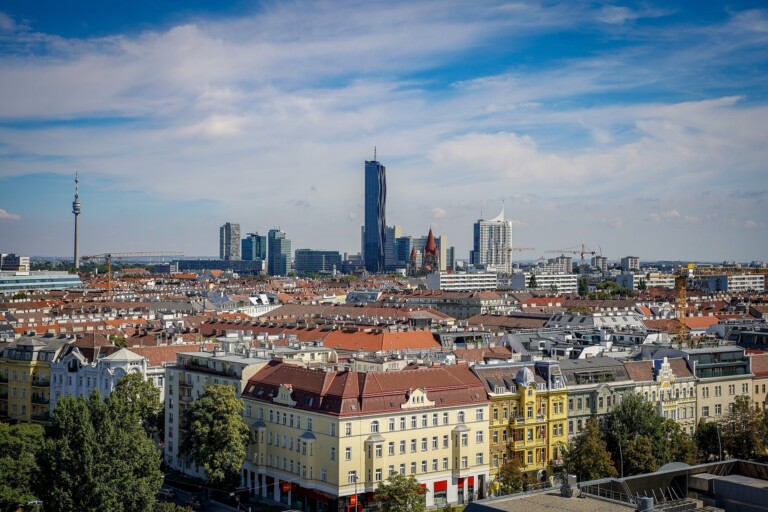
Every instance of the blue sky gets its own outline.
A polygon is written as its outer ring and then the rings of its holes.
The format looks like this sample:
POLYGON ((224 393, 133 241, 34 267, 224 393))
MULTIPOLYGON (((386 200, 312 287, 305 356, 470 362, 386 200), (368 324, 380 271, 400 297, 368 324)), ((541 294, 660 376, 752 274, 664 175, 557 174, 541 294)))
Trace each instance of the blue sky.
POLYGON ((187 2, 135 1, 8 1, 0 5, 0 251, 37 255, 71 255, 73 174, 81 174, 81 252, 179 250, 191 255, 216 255, 220 224, 239 221, 243 233, 281 227, 297 247, 358 252, 363 208, 363 164, 376 146, 388 178, 387 221, 418 237, 431 227, 457 247, 457 256, 467 258, 474 221, 496 215, 503 202, 515 224, 514 245, 537 248, 521 257, 536 258, 548 250, 586 244, 612 259, 632 254, 645 259, 755 260, 768 258, 768 11, 761 2, 577 2, 425 1, 187 2))

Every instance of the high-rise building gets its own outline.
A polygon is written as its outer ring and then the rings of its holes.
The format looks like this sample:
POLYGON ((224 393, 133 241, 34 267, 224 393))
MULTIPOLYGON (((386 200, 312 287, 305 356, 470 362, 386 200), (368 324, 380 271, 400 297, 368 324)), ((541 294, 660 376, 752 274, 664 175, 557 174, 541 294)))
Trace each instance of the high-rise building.
POLYGON ((220 260, 240 260, 240 228, 239 224, 226 222, 226 224, 220 227, 220 260))
POLYGON ((242 260, 253 261, 260 260, 264 261, 267 257, 267 241, 266 236, 262 236, 257 233, 249 233, 242 240, 241 249, 242 247, 242 260))
POLYGON ((633 256, 622 257, 620 261, 621 269, 625 271, 640 270, 640 261, 639 257, 633 256))
POLYGON ((383 272, 385 268, 386 256, 385 257, 386 231, 385 209, 386 203, 386 180, 385 167, 375 160, 375 155, 374 160, 365 162, 365 210, 363 251, 366 270, 370 272, 383 272))
POLYGON ((322 251, 307 249, 298 249, 295 253, 295 270, 298 275, 302 276, 311 274, 330 273, 334 271, 341 271, 342 267, 342 261, 341 254, 337 251, 322 251))
POLYGON ((268 231, 268 249, 267 266, 268 274, 274 276, 286 276, 291 270, 291 241, 286 238, 286 234, 278 228, 274 228, 268 231))
POLYGON ((494 267, 499 273, 510 273, 512 269, 512 222, 504 219, 504 206, 498 216, 488 220, 480 219, 474 225, 474 243, 471 258, 473 264, 494 267))
POLYGON ((389 272, 395 270, 398 266, 398 260, 396 246, 396 240, 402 236, 402 228, 399 226, 387 226, 385 232, 385 270, 389 272))

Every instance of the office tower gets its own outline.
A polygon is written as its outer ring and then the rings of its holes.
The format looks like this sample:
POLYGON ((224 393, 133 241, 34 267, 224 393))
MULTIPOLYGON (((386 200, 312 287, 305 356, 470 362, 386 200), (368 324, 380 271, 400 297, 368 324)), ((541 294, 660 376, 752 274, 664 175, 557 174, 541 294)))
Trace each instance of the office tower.
POLYGON ((244 239, 243 237, 241 246, 242 250, 241 254, 242 260, 253 261, 260 260, 264 261, 267 257, 267 240, 266 236, 262 236, 257 233, 248 233, 244 239))
POLYGON ((374 160, 365 162, 365 205, 364 234, 363 252, 366 270, 374 273, 385 271, 385 251, 386 229, 385 213, 386 199, 386 182, 385 167, 376 161, 374 152, 374 160))
POLYGON ((396 250, 396 240, 402 236, 402 228, 399 226, 387 226, 385 232, 385 270, 388 272, 394 271, 397 267, 398 261, 396 250))
POLYGON ((498 216, 488 220, 480 219, 474 225, 474 244, 471 257, 473 265, 482 265, 495 268, 498 273, 510 273, 512 269, 512 222, 504 219, 504 206, 498 216))
POLYGON ((342 267, 342 261, 341 254, 337 251, 322 251, 306 249, 300 249, 295 251, 295 271, 297 275, 301 276, 324 273, 331 274, 334 270, 341 271, 342 267))
POLYGON ((79 200, 78 186, 79 182, 78 175, 76 172, 75 185, 75 194, 73 204, 72 211, 75 216, 74 243, 74 264, 75 270, 79 269, 80 262, 79 251, 79 233, 78 229, 79 225, 79 216, 81 212, 81 204, 79 200))
POLYGON ((268 231, 268 251, 267 264, 268 274, 274 276, 286 276, 291 270, 291 241, 286 238, 286 233, 276 227, 268 231))
POLYGON ((231 223, 227 222, 226 224, 220 227, 220 260, 240 260, 240 228, 239 224, 231 223))

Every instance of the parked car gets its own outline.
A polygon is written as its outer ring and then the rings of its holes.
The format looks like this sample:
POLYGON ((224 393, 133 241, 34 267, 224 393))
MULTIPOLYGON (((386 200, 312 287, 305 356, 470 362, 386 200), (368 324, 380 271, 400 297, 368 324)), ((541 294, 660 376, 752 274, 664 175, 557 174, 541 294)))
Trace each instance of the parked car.
POLYGON ((193 510, 197 510, 201 508, 202 504, 201 500, 198 497, 194 496, 190 498, 184 503, 184 505, 193 509, 193 510))
POLYGON ((162 499, 168 499, 166 500, 175 499, 177 496, 176 492, 170 488, 164 487, 162 487, 158 493, 158 497, 162 499))

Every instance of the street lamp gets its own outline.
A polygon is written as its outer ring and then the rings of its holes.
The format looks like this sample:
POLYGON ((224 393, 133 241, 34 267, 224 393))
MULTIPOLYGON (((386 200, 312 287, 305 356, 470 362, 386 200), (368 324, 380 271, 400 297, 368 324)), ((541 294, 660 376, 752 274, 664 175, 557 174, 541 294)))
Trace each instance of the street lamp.
POLYGON ((719 452, 719 461, 722 461, 722 448, 720 432, 720 427, 719 423, 716 423, 716 429, 718 438, 719 452))
POLYGON ((356 472, 355 472, 354 476, 355 492, 355 497, 353 505, 354 505, 356 511, 359 509, 358 504, 358 490, 357 486, 358 480, 359 479, 356 472))

